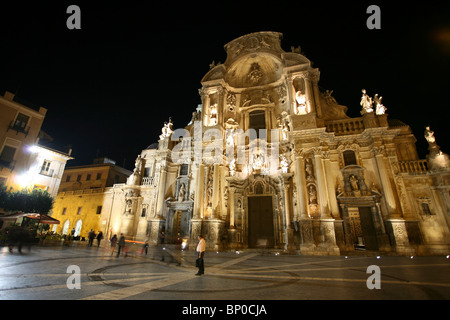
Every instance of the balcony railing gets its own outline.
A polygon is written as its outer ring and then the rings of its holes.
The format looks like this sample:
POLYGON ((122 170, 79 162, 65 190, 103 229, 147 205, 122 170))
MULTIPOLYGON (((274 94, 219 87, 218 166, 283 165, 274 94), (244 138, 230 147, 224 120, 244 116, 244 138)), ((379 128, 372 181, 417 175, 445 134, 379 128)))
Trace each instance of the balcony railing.
POLYGON ((427 172, 428 170, 427 160, 413 160, 409 161, 399 161, 399 168, 400 172, 404 173, 419 174, 423 174, 427 172))
POLYGON ((333 132, 337 135, 341 135, 358 134, 363 132, 365 128, 363 123, 363 119, 361 118, 354 118, 350 119, 336 120, 328 121, 325 123, 327 132, 333 132))
POLYGON ((156 186, 156 181, 155 177, 143 177, 142 181, 142 185, 147 186, 156 186))
POLYGON ((14 121, 11 121, 8 127, 7 131, 12 130, 16 131, 16 134, 20 133, 18 132, 25 134, 25 136, 27 136, 29 132, 30 128, 28 125, 28 127, 24 127, 16 125, 14 121))

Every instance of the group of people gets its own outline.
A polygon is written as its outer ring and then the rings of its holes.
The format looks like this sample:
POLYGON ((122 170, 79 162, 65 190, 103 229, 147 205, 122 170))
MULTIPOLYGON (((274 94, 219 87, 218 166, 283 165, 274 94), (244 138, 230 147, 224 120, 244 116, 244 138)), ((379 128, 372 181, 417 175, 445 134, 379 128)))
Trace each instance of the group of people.
POLYGON ((103 235, 102 231, 98 231, 100 232, 97 234, 91 229, 89 233, 88 234, 88 246, 92 247, 94 239, 97 239, 97 245, 99 248, 101 240, 103 239, 103 235))

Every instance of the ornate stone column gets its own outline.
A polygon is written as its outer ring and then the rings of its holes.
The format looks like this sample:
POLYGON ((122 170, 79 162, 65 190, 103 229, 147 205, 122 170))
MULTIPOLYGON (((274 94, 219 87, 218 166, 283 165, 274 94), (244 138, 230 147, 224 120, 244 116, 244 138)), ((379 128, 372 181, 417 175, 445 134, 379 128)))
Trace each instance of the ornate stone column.
POLYGON ((213 182, 213 192, 212 207, 210 219, 215 219, 219 214, 218 210, 219 206, 219 197, 221 193, 220 188, 220 175, 219 164, 214 164, 213 167, 214 167, 213 182))
POLYGON ((284 200, 285 218, 284 216, 285 224, 285 250, 290 250, 294 249, 293 244, 293 233, 294 231, 291 224, 291 218, 289 198, 290 181, 293 175, 293 173, 282 173, 283 180, 284 200))
POLYGON ((201 234, 202 226, 202 221, 204 206, 204 180, 205 166, 202 164, 200 164, 197 171, 197 177, 195 194, 193 218, 191 220, 191 241, 197 241, 198 234, 201 234))
POLYGON ((333 168, 330 158, 330 152, 328 151, 322 152, 324 165, 327 188, 328 192, 327 194, 329 209, 331 212, 328 213, 328 217, 339 218, 339 210, 336 197, 335 184, 335 176, 336 178, 335 172, 339 172, 339 168, 333 168))
POLYGON ((295 165, 295 180, 297 188, 297 194, 298 202, 297 206, 300 213, 300 219, 304 218, 308 218, 306 207, 305 185, 306 186, 305 180, 305 176, 303 168, 304 167, 303 163, 303 159, 301 157, 297 156, 295 160, 294 167, 295 165))
POLYGON ((234 196, 236 188, 234 187, 229 187, 229 193, 228 206, 230 214, 230 229, 234 229, 235 227, 235 205, 234 196))
POLYGON ((158 217, 162 218, 165 216, 164 211, 164 203, 165 199, 164 198, 165 190, 167 175, 167 170, 165 166, 165 160, 163 160, 161 164, 160 175, 160 177, 158 185, 158 190, 157 209, 157 213, 158 217), (164 161, 164 166, 163 164, 164 161))
POLYGON ((372 150, 375 157, 378 170, 379 176, 381 180, 382 187, 390 217, 400 217, 398 210, 397 204, 390 179, 389 180, 389 176, 384 160, 384 147, 376 147, 372 150))
POLYGON ((320 148, 314 148, 315 172, 317 180, 318 188, 318 193, 320 205, 320 218, 331 218, 329 213, 328 200, 328 193, 325 175, 322 159, 322 153, 320 148))

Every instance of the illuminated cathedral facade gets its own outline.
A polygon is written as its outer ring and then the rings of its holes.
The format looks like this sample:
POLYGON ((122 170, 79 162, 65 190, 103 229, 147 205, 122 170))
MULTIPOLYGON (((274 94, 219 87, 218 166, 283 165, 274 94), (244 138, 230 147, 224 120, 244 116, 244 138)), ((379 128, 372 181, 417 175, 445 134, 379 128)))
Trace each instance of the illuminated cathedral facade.
POLYGON ((107 189, 102 212, 102 226, 107 235, 124 233, 125 237, 157 244, 163 231, 168 244, 181 237, 195 241, 200 233, 204 236, 209 250, 264 248, 309 255, 337 255, 362 250, 403 254, 448 254, 450 245, 449 220, 449 173, 448 156, 440 151, 430 127, 425 133, 430 151, 427 160, 419 160, 411 128, 399 120, 389 118, 381 97, 362 91, 360 117, 352 118, 346 115, 347 107, 339 104, 329 91, 321 92, 318 85, 321 74, 301 52, 300 48, 292 47, 289 53, 281 48, 282 34, 275 32, 259 32, 242 36, 225 45, 227 56, 225 63, 211 63, 209 72, 202 78, 199 92, 202 102, 192 114, 192 120, 186 127, 176 130, 169 116, 157 143, 152 144, 138 155, 133 173, 126 182, 107 189))

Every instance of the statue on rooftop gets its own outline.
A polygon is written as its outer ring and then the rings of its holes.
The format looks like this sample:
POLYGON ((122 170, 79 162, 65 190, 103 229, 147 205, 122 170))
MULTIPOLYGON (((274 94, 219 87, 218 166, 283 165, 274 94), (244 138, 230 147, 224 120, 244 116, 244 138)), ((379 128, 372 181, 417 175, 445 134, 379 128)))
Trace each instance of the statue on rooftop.
POLYGON ((363 108, 363 112, 365 113, 369 113, 373 112, 373 106, 372 108, 373 101, 372 103, 372 98, 368 96, 365 89, 362 89, 362 93, 363 93, 360 104, 363 108))

